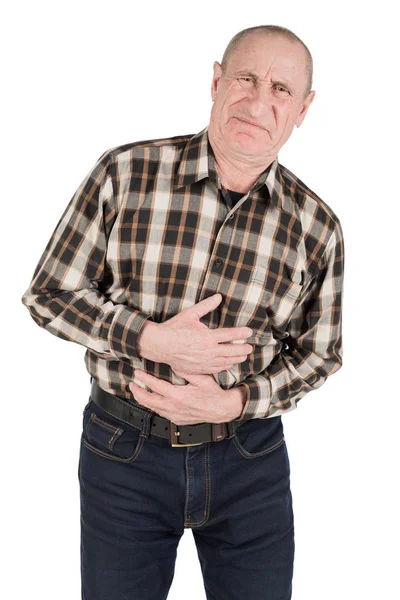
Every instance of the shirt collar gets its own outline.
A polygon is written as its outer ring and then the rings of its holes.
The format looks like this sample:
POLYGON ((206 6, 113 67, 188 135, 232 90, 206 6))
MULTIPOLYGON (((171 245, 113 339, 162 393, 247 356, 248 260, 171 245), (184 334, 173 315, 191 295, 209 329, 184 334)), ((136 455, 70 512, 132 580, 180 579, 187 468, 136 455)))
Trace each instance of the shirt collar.
MULTIPOLYGON (((215 157, 208 139, 208 124, 204 129, 190 138, 186 143, 183 149, 180 163, 175 178, 173 189, 177 189, 201 180, 207 177, 215 184, 217 188, 221 188, 221 182, 215 167, 215 157)), ((271 201, 278 207, 281 206, 283 190, 283 182, 279 166, 278 156, 272 163, 261 173, 257 181, 252 187, 252 191, 257 191, 264 185, 267 187, 271 201)))

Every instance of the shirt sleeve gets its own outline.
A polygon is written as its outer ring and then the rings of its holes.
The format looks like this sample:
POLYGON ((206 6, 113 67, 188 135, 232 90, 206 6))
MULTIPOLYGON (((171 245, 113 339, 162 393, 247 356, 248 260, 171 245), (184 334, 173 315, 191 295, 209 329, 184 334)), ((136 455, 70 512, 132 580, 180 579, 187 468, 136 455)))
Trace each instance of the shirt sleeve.
POLYGON ((237 421, 278 416, 298 407, 297 402, 307 393, 320 387, 328 377, 337 371, 342 365, 342 305, 344 270, 344 244, 342 226, 338 220, 336 226, 328 242, 317 273, 303 299, 296 308, 288 327, 289 337, 285 339, 287 343, 264 371, 248 378, 240 384, 246 391, 246 398, 242 412, 237 421))
POLYGON ((111 150, 107 150, 100 157, 80 185, 68 204, 48 242, 36 267, 30 285, 21 298, 37 325, 60 338, 89 348, 104 359, 113 359, 138 357, 137 346, 137 336, 149 315, 124 304, 114 304, 101 293, 101 283, 105 273, 105 263, 108 235, 117 215, 113 178, 113 161, 111 150))

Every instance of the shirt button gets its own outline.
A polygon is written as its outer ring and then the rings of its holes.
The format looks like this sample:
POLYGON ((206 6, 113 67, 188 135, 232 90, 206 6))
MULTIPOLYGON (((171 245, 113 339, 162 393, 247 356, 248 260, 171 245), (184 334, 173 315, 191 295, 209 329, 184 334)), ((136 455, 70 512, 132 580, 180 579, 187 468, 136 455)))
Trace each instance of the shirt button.
POLYGON ((233 213, 229 216, 228 220, 233 220, 235 218, 235 214, 233 213))
POLYGON ((223 263, 222 259, 218 258, 214 261, 214 264, 215 268, 219 269, 222 265, 223 263))

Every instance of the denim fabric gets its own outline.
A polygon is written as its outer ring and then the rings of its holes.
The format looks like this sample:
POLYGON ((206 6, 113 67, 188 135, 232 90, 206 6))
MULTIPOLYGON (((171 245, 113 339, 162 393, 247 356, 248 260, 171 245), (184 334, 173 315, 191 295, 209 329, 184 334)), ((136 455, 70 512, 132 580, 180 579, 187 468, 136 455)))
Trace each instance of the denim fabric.
MULTIPOLYGON (((280 416, 266 419, 253 419, 241 423, 233 439, 180 448, 171 447, 167 439, 146 434, 151 427, 151 420, 144 419, 142 431, 122 422, 89 400, 84 410, 78 472, 81 508, 81 560, 82 600, 166 600, 173 579, 178 545, 185 528, 191 528, 199 557, 207 600, 287 600, 291 599, 294 556, 294 524, 290 483, 290 465, 280 416)), ((187 598, 191 597, 190 580, 188 576, 187 598)))

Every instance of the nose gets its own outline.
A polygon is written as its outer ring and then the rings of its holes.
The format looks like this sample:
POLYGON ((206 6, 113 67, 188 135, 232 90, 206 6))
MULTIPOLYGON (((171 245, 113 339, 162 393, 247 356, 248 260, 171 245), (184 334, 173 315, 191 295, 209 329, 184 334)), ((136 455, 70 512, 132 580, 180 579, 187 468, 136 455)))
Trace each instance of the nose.
POLYGON ((263 84, 253 87, 249 96, 249 104, 251 108, 251 114, 262 123, 265 123, 268 119, 268 115, 273 111, 274 103, 274 99, 272 91, 268 85, 263 84))

